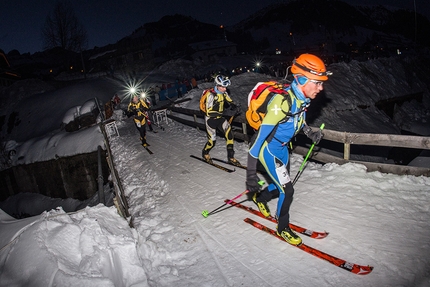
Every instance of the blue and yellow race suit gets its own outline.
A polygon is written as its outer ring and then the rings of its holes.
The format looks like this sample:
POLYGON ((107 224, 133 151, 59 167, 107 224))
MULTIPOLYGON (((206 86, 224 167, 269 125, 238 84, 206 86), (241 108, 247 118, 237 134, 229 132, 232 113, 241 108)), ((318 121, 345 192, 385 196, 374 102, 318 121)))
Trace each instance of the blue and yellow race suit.
POLYGON ((294 82, 286 89, 290 95, 275 94, 268 104, 267 112, 258 131, 257 137, 250 147, 249 153, 253 158, 258 158, 270 177, 274 181, 267 188, 263 190, 259 196, 259 200, 267 201, 279 194, 276 216, 278 219, 278 230, 282 230, 289 225, 289 210, 293 199, 294 189, 289 174, 289 168, 287 168, 289 157, 288 143, 304 126, 306 114, 305 108, 309 106, 310 100, 306 98, 301 90, 297 87, 297 83, 294 82), (289 95, 292 101, 286 100, 289 95))
POLYGON ((205 122, 208 140, 204 147, 203 152, 204 154, 208 154, 211 149, 215 146, 216 142, 216 130, 218 129, 223 132, 226 140, 227 149, 229 158, 232 158, 234 154, 233 146, 234 142, 234 139, 230 123, 222 116, 223 114, 225 102, 233 104, 233 101, 230 97, 227 92, 222 93, 216 88, 205 91, 208 93, 206 100, 206 107, 205 122))

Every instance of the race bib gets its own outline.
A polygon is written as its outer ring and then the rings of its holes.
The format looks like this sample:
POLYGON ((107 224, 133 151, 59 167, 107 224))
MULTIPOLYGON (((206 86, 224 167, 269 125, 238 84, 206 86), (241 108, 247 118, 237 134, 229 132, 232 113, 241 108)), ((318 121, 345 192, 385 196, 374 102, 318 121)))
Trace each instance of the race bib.
POLYGON ((284 185, 291 181, 289 174, 287 170, 286 165, 282 164, 283 165, 279 165, 276 169, 276 173, 278 177, 280 185, 284 185))

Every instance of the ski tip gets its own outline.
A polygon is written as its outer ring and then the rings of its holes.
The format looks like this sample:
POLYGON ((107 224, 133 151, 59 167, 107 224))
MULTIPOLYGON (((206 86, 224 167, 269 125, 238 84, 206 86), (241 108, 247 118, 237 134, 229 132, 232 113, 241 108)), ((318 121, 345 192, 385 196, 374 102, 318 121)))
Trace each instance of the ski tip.
POLYGON ((203 217, 207 218, 209 214, 207 210, 203 210, 202 213, 203 217))

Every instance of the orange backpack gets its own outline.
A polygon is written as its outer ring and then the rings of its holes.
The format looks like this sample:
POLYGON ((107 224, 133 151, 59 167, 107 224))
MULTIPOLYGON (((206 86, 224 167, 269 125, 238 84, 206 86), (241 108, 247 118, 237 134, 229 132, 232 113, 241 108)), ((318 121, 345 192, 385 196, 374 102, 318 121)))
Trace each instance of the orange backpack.
POLYGON ((206 114, 206 101, 207 95, 211 93, 215 93, 214 89, 207 89, 205 90, 204 90, 200 99, 200 105, 199 103, 200 109, 201 111, 206 114))
POLYGON ((248 109, 246 112, 246 118, 248 123, 253 129, 258 130, 267 111, 267 106, 271 98, 276 94, 282 94, 289 95, 285 89, 290 85, 286 84, 279 83, 275 81, 270 81, 266 82, 258 82, 248 96, 248 109))

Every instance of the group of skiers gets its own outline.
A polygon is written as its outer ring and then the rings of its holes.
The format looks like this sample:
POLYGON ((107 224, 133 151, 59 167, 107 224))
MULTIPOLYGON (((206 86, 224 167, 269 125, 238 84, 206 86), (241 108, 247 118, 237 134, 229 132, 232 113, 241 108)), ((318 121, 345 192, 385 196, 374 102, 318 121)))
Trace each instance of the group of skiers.
MULTIPOLYGON (((321 129, 313 131, 306 123, 306 109, 310 103, 323 89, 323 84, 331 73, 320 58, 311 54, 303 54, 292 61, 291 70, 293 78, 291 84, 285 87, 285 91, 274 94, 270 99, 260 126, 251 140, 247 159, 246 184, 248 198, 252 200, 264 216, 269 217, 271 214, 267 202, 274 198, 278 198, 277 208, 275 216, 278 222, 277 229, 277 234, 289 243, 295 245, 301 245, 302 239, 288 227, 290 220, 289 212, 294 193, 293 184, 289 174, 289 142, 301 131, 317 145, 323 136, 321 129), (259 161, 264 168, 270 182, 262 191, 257 171, 257 165, 259 161), (286 96, 291 98, 286 100, 286 96)), ((203 92, 205 99, 205 122, 208 139, 202 150, 202 156, 205 161, 212 163, 210 152, 216 144, 216 130, 222 131, 226 140, 227 160, 231 165, 241 166, 240 162, 234 157, 234 138, 230 122, 223 115, 226 108, 234 110, 236 115, 241 112, 240 106, 233 101, 227 91, 227 87, 231 85, 230 78, 218 74, 214 79, 214 87, 203 92)), ((140 133, 142 144, 146 145, 145 131, 146 115, 149 109, 148 105, 138 97, 133 97, 128 110, 133 113, 136 126, 140 133)))

